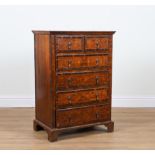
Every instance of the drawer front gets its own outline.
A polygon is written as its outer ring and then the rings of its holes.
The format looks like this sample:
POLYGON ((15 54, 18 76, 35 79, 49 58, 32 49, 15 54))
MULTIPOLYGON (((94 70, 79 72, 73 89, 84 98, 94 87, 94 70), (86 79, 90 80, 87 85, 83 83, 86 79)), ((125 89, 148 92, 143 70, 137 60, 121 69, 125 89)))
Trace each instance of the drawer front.
POLYGON ((75 126, 86 124, 97 122, 102 122, 107 121, 111 119, 110 116, 111 111, 110 110, 110 106, 109 104, 105 104, 107 105, 97 106, 89 107, 73 109, 70 110, 56 111, 56 127, 59 128, 75 126))
POLYGON ((83 43, 83 39, 82 37, 68 36, 61 36, 56 38, 56 43, 58 52, 65 51, 71 51, 82 50, 83 46, 82 47, 83 43))
POLYGON ((61 90, 73 88, 88 88, 101 86, 108 85, 109 81, 109 73, 107 72, 102 72, 96 73, 97 72, 93 73, 88 73, 72 74, 61 74, 57 76, 57 90, 61 90))
POLYGON ((88 50, 107 50, 108 49, 108 45, 109 39, 104 37, 86 37, 85 42, 85 49, 88 50))
POLYGON ((78 69, 82 69, 96 67, 101 67, 108 66, 108 55, 100 55, 96 56, 70 56, 62 57, 58 57, 57 62, 57 66, 58 70, 65 70, 78 69))
POLYGON ((62 92, 57 94, 57 98, 56 103, 57 101, 57 107, 59 108, 71 106, 87 105, 92 104, 100 104, 106 102, 108 98, 108 90, 106 87, 106 89, 90 90, 83 90, 75 92, 62 92))

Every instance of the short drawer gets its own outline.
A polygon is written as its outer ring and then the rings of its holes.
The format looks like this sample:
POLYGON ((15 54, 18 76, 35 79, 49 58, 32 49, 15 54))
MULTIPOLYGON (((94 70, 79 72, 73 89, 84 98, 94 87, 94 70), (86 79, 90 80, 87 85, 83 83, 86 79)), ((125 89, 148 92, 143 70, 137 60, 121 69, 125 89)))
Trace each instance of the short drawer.
POLYGON ((56 37, 56 44, 57 52, 68 51, 79 51, 83 49, 83 38, 79 36, 80 37, 72 35, 68 36, 64 35, 66 36, 62 36, 56 37))
POLYGON ((57 69, 60 70, 67 70, 78 69, 82 69, 96 67, 101 67, 108 66, 109 64, 108 59, 108 55, 94 55, 96 56, 92 55, 94 56, 72 56, 58 57, 57 60, 57 69))
POLYGON ((105 85, 106 86, 108 85, 110 77, 109 74, 109 72, 94 72, 90 73, 82 73, 66 74, 58 74, 57 77, 57 90, 71 89, 84 88, 89 88, 103 86, 105 85))
POLYGON ((56 127, 59 128, 75 126, 81 125, 94 123, 96 122, 100 122, 109 121, 111 119, 110 116, 111 111, 110 110, 110 104, 106 104, 108 105, 96 106, 82 108, 78 108, 69 110, 57 110, 56 113, 56 127))
POLYGON ((84 90, 69 92, 58 92, 57 95, 56 104, 57 108, 73 106, 85 105, 98 104, 105 103, 103 102, 107 101, 109 96, 108 95, 108 90, 110 89, 106 88, 102 89, 104 88, 96 90, 95 89, 93 90, 84 90))
POLYGON ((86 37, 85 42, 85 49, 88 50, 108 50, 109 46, 109 38, 105 37, 86 37))

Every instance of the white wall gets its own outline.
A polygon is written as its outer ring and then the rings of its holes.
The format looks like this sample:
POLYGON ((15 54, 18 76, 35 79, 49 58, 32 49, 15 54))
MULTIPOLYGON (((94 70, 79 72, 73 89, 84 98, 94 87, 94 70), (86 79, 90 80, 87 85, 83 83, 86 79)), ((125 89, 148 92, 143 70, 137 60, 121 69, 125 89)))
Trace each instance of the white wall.
POLYGON ((1 6, 0 9, 0 107, 9 106, 34 106, 34 78, 33 35, 30 30, 107 30, 115 30, 117 31, 114 37, 113 74, 113 106, 155 106, 155 38, 154 40, 155 32, 155 7, 144 6, 139 7, 133 6, 6 6, 1 6))

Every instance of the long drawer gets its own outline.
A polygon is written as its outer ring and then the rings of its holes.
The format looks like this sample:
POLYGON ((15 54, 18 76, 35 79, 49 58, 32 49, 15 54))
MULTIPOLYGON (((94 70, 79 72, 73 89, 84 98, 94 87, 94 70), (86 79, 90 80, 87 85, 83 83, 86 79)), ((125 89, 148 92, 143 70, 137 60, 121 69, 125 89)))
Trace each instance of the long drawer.
POLYGON ((57 110, 56 113, 56 127, 59 128, 75 126, 86 124, 97 122, 101 122, 110 120, 111 119, 110 116, 111 111, 110 110, 110 104, 105 104, 107 105, 98 106, 94 106, 82 108, 78 108, 67 110, 57 110))
POLYGON ((109 65, 108 59, 108 55, 94 55, 96 56, 92 55, 94 56, 72 56, 58 57, 57 60, 57 69, 58 71, 63 70, 69 70, 76 69, 74 70, 78 69, 82 70, 83 69, 92 68, 105 67, 109 65))
POLYGON ((107 88, 103 88, 101 89, 88 90, 84 90, 76 91, 78 90, 71 92, 61 92, 57 93, 56 104, 57 108, 77 106, 85 105, 98 104, 102 104, 107 103, 107 102, 109 98, 109 89, 107 88))
POLYGON ((84 73, 80 72, 82 73, 76 73, 70 74, 72 73, 66 74, 58 74, 57 77, 57 90, 71 89, 86 88, 98 87, 101 86, 108 85, 109 81, 109 72, 102 72, 104 71, 100 72, 84 73))

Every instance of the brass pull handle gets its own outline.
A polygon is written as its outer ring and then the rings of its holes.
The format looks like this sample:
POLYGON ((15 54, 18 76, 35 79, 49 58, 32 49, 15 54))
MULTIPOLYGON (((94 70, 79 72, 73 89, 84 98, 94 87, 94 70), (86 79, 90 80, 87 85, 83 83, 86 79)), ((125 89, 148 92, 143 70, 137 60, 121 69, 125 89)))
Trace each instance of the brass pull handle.
POLYGON ((70 42, 68 42, 68 49, 71 49, 72 43, 70 42))
POLYGON ((99 78, 100 77, 96 76, 96 85, 100 84, 99 83, 99 78))
POLYGON ((70 59, 68 62, 68 68, 70 68, 72 63, 72 61, 70 59))
POLYGON ((96 118, 98 119, 99 118, 99 114, 97 112, 96 114, 96 118))
POLYGON ((97 92, 96 94, 96 99, 97 103, 99 101, 99 97, 97 92))
POLYGON ((68 98, 68 104, 71 104, 71 96, 66 97, 68 98))
POLYGON ((97 50, 99 47, 99 42, 97 40, 96 45, 97 50))
POLYGON ((96 61, 96 65, 99 65, 99 59, 97 57, 96 61))

